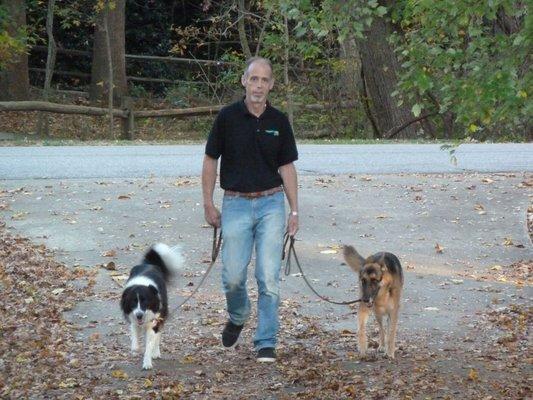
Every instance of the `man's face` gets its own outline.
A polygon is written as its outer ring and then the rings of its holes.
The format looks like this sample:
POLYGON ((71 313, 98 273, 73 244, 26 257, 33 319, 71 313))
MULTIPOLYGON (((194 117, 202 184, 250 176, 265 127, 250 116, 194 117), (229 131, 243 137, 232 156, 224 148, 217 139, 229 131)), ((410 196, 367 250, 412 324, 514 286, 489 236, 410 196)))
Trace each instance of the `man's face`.
POLYGON ((274 84, 274 79, 272 76, 272 72, 269 66, 262 62, 254 62, 249 67, 246 73, 241 77, 241 82, 245 89, 246 93, 246 99, 253 103, 262 103, 266 102, 267 97, 274 84))

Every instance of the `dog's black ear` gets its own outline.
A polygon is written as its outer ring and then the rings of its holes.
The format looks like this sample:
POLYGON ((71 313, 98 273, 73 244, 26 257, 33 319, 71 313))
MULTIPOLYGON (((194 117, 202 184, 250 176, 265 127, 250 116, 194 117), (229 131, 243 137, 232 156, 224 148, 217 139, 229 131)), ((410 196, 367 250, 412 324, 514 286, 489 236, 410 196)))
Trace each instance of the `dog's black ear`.
POLYGON ((354 271, 359 272, 364 264, 365 262, 364 258, 357 252, 353 246, 347 245, 343 245, 343 252, 344 258, 346 262, 354 271))
POLYGON ((120 304, 120 308, 123 310, 124 314, 128 314, 130 313, 132 308, 129 299, 131 296, 131 288, 128 288, 123 291, 121 298, 120 304))
POLYGON ((149 285, 148 288, 152 291, 154 295, 157 295, 158 293, 158 289, 155 287, 151 285, 149 285))

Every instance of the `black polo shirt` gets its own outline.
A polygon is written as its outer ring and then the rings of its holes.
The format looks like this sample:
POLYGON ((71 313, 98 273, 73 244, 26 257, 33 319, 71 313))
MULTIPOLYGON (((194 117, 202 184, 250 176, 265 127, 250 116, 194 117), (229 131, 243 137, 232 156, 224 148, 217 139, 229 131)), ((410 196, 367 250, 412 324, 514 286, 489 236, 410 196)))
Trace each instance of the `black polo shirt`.
POLYGON ((279 167, 297 160, 298 156, 295 140, 289 121, 285 114, 273 107, 268 102, 265 110, 259 118, 249 112, 243 99, 222 109, 216 117, 206 145, 205 154, 217 160, 221 155, 220 182, 222 189, 243 192, 251 192, 267 190, 282 185, 282 179, 278 171, 279 167))

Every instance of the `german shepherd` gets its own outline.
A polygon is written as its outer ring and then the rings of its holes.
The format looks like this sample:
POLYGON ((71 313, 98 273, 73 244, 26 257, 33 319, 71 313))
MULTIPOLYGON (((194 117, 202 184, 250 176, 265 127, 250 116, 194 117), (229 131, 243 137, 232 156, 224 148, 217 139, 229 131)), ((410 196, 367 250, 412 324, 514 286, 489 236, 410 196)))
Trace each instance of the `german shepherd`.
POLYGON ((403 274, 400 262, 394 254, 383 252, 377 253, 365 259, 351 246, 344 246, 343 250, 345 261, 359 276, 361 299, 358 315, 358 345, 361 356, 366 356, 367 347, 366 323, 373 308, 379 327, 379 346, 378 351, 384 351, 393 360, 395 351, 395 342, 401 294, 403 286, 403 274), (388 316, 387 335, 383 325, 383 315, 388 316))

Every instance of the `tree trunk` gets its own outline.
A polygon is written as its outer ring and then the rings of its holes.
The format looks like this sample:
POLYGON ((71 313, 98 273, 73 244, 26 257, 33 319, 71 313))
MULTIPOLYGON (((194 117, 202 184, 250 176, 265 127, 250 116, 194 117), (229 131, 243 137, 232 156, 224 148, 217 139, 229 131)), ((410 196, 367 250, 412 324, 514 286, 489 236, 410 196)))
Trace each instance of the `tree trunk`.
MULTIPOLYGON (((341 44, 340 51, 340 55, 343 62, 344 68, 340 77, 341 86, 339 94, 339 100, 343 99, 356 104, 357 109, 366 104, 361 97, 363 90, 361 68, 361 58, 358 51, 356 41, 353 37, 349 37, 341 44)), ((350 123, 353 128, 360 125, 360 118, 355 108, 354 111, 350 115, 350 123)), ((373 130, 365 129, 368 138, 373 138, 373 130)))
MULTIPOLYGON (((405 124, 414 117, 411 111, 411 106, 405 103, 401 106, 397 106, 398 100, 390 95, 395 91, 398 82, 397 73, 399 69, 399 63, 387 39, 393 31, 393 27, 387 16, 380 18, 375 17, 372 24, 365 33, 365 39, 358 42, 362 65, 362 74, 364 81, 366 108, 373 125, 376 137, 381 137, 388 131, 405 124)), ((417 123, 403 130, 401 136, 406 137, 416 137, 417 123)))
MULTIPOLYGON (((29 97, 29 85, 28 62, 28 57, 26 52, 15 57, 7 66, 4 70, 0 70, 0 101, 17 100, 27 100, 29 97)), ((12 22, 7 24, 7 31, 10 36, 16 36, 19 29, 26 30, 26 6, 24 0, 2 0, 1 4, 6 8, 8 19, 12 22)))
POLYGON ((110 34, 109 21, 109 13, 104 16, 104 28, 106 49, 108 65, 107 72, 108 70, 108 81, 109 85, 108 96, 109 123, 109 132, 110 138, 115 139, 113 132, 113 99, 114 87, 113 64, 113 58, 111 50, 110 34))
POLYGON ((246 59, 252 58, 252 54, 248 42, 246 34, 245 25, 245 5, 244 0, 238 0, 238 31, 242 49, 246 59))
POLYGON ((113 10, 109 10, 109 5, 107 2, 103 11, 99 12, 95 28, 91 76, 90 99, 93 104, 99 102, 107 104, 110 91, 109 76, 111 71, 113 77, 113 95, 114 101, 120 104, 122 96, 127 95, 127 86, 125 62, 125 0, 114 0, 115 6, 113 10), (106 42, 106 16, 107 19, 109 38, 111 45, 111 60, 109 60, 106 42), (109 65, 112 65, 112 71, 109 70, 109 65))
POLYGON ((289 64, 289 53, 290 41, 288 23, 287 17, 288 16, 284 15, 284 32, 285 40, 284 63, 284 82, 286 91, 287 101, 287 109, 288 117, 290 125, 294 128, 294 114, 292 96, 292 90, 289 78, 289 72, 288 74, 289 64))
POLYGON ((267 25, 271 22, 270 20, 273 8, 269 8, 265 17, 265 20, 261 29, 257 43, 254 55, 259 57, 259 54, 267 25))
MULTIPOLYGON (((46 24, 46 28, 48 39, 48 48, 43 96, 43 101, 47 102, 49 98, 49 93, 55 64, 56 52, 56 45, 53 33, 53 26, 54 14, 55 0, 49 0, 46 24)), ((37 135, 49 137, 49 121, 48 116, 44 113, 39 113, 37 125, 37 135)))

